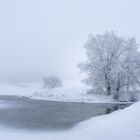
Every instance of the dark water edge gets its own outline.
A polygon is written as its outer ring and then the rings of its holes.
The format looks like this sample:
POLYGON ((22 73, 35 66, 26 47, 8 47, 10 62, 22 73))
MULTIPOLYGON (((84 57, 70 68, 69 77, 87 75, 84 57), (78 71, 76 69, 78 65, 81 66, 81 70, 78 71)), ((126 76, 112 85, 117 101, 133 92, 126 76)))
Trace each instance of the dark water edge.
POLYGON ((126 107, 132 104, 130 103, 113 103, 115 104, 109 103, 87 103, 63 102, 55 101, 35 100, 24 97, 12 96, 0 96, 0 101, 1 101, 7 106, 4 108, 0 108, 0 125, 2 125, 9 128, 21 130, 34 131, 52 131, 56 130, 56 131, 69 129, 73 127, 78 123, 85 120, 89 119, 89 118, 105 114, 108 114, 116 110, 125 108, 126 107))

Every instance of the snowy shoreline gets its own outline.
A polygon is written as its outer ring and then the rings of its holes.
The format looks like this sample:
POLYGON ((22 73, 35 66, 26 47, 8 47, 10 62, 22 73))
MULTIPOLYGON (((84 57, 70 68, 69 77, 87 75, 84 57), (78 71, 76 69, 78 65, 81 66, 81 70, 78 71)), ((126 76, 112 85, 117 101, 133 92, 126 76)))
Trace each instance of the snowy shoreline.
MULTIPOLYGON (((27 98, 35 100, 49 101, 50 101, 54 102, 52 101, 56 102, 55 101, 59 102, 63 102, 68 103, 66 102, 71 103, 78 103, 85 104, 83 103, 94 104, 133 104, 137 102, 103 102, 97 101, 99 102, 94 101, 96 102, 84 101, 85 102, 79 101, 71 101, 59 100, 55 99, 57 100, 51 99, 46 99, 40 98, 36 97, 38 98, 34 97, 27 97, 27 98)), ((22 97, 24 97, 23 95, 22 97)))
POLYGON ((36 100, 56 101, 62 102, 66 102, 83 103, 107 103, 118 104, 122 104, 135 103, 133 102, 126 101, 124 102, 118 102, 112 99, 112 96, 103 95, 93 94, 87 94, 86 92, 88 89, 88 87, 76 85, 65 85, 64 87, 51 89, 42 89, 42 87, 41 83, 27 83, 29 84, 13 85, 8 84, 2 85, 0 85, 0 95, 3 96, 12 96, 25 97, 36 100))

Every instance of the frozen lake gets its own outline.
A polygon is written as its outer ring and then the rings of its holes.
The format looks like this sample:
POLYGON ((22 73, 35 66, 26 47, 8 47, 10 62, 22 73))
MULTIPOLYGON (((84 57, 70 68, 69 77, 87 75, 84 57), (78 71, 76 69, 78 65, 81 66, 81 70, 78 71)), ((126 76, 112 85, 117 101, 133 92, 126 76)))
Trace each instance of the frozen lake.
POLYGON ((62 102, 52 101, 34 100, 26 98, 13 96, 0 96, 0 105, 4 106, 5 103, 5 107, 0 107, 0 125, 4 126, 9 128, 22 130, 41 131, 54 131, 70 129, 71 128, 79 122, 83 121, 92 117, 101 115, 109 113, 119 108, 123 108, 129 105, 123 105, 99 103, 76 103, 62 102))

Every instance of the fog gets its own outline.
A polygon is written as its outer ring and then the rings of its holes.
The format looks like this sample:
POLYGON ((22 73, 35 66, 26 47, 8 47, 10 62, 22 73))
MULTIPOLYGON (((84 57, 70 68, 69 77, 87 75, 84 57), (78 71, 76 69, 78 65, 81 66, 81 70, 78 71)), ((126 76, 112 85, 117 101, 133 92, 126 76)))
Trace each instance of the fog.
POLYGON ((76 66, 80 62, 85 60, 85 51, 83 48, 83 46, 88 37, 90 33, 96 34, 105 32, 107 30, 113 30, 120 35, 126 36, 135 36, 139 44, 140 42, 140 35, 139 31, 140 19, 139 17, 140 13, 140 0, 71 0, 0 0, 0 82, 8 82, 12 80, 21 81, 38 81, 44 76, 57 75, 64 80, 80 80, 82 76, 76 66))

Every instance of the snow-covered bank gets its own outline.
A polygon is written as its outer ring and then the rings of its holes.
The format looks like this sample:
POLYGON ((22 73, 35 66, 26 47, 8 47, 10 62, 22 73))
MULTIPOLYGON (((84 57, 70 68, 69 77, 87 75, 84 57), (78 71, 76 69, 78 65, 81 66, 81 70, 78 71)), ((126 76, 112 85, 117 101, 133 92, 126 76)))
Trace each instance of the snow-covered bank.
POLYGON ((88 89, 88 87, 81 84, 82 83, 74 82, 65 82, 63 86, 64 87, 49 89, 42 89, 43 85, 40 81, 40 83, 31 83, 13 84, 1 84, 0 87, 0 95, 7 95, 22 96, 29 97, 33 99, 45 100, 56 101, 74 102, 92 102, 90 103, 97 102, 113 102, 112 98, 107 96, 102 95, 98 95, 88 94, 86 92, 88 89))
MULTIPOLYGON (((43 89, 43 84, 40 82, 36 83, 28 83, 12 84, 1 84, 0 87, 0 95, 6 95, 23 96, 28 97, 32 99, 41 100, 57 101, 70 102, 79 102, 98 103, 113 103, 117 101, 113 100, 112 96, 103 95, 95 94, 87 94, 87 90, 89 90, 89 87, 77 82, 65 82, 63 85, 63 87, 48 89, 43 89)), ((124 97, 125 101, 127 98, 128 102, 129 100, 128 96, 125 96, 121 98, 123 99, 124 97)), ((140 97, 139 98, 140 100, 140 97)))
POLYGON ((30 98, 32 99, 43 100, 55 101, 72 102, 80 102, 97 103, 109 103, 114 102, 114 101, 111 96, 102 95, 94 94, 87 94, 87 90, 89 90, 89 87, 85 85, 80 82, 74 81, 68 81, 63 83, 63 87, 54 88, 50 89, 48 88, 44 89, 41 87, 32 94, 31 94, 30 98))
POLYGON ((95 140, 102 140, 100 139, 109 140, 139 140, 140 138, 140 122, 139 120, 140 116, 140 112, 139 110, 140 106, 140 102, 139 102, 123 110, 114 112, 111 114, 93 118, 80 124, 73 130, 72 129, 73 135, 71 132, 73 139, 75 139, 86 140, 84 139, 90 140, 94 139, 95 140))
MULTIPOLYGON (((79 102, 96 103, 120 103, 113 99, 113 95, 111 96, 106 95, 102 94, 94 93, 96 94, 88 94, 87 92, 90 88, 88 86, 81 84, 83 83, 73 82, 63 84, 63 87, 53 88, 48 88, 44 89, 42 88, 33 93, 30 97, 30 98, 40 100, 58 101, 69 102, 79 102)), ((137 95, 136 99, 140 99, 140 96, 138 96, 140 92, 140 91, 137 91, 137 93, 133 93, 129 95, 126 93, 121 94, 121 103, 124 102, 130 102, 131 95, 137 95)))
POLYGON ((0 95, 9 95, 22 96, 26 96, 26 97, 30 96, 35 92, 38 90, 40 90, 41 84, 39 83, 24 83, 22 84, 0 84, 0 95))
POLYGON ((36 93, 32 94, 31 98, 34 99, 45 100, 56 101, 73 102, 80 102, 97 103, 107 103, 114 102, 114 101, 111 96, 102 95, 92 94, 87 94, 87 92, 88 88, 84 87, 76 88, 71 88, 73 87, 69 88, 62 87, 60 88, 48 89, 42 90, 44 89, 34 92, 36 93))
POLYGON ((3 140, 10 140, 8 139, 17 140, 32 140, 30 139, 39 140, 61 140, 94 140, 119 140, 139 140, 140 138, 140 120, 139 122, 140 114, 140 109, 139 111, 140 106, 140 102, 138 102, 127 108, 126 109, 114 112, 108 115, 105 115, 98 117, 93 118, 84 122, 80 123, 72 129, 68 131, 52 132, 40 133, 34 132, 30 133, 26 132, 27 133, 23 132, 16 131, 18 132, 7 130, 6 128, 5 130, 1 128, 0 131, 0 139, 3 140))

